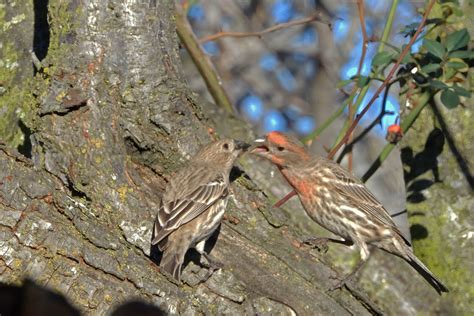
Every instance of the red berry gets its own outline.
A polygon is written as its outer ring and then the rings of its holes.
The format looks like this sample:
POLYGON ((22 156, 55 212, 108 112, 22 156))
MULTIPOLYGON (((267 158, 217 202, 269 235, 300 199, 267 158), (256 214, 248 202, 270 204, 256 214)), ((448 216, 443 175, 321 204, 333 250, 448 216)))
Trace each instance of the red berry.
POLYGON ((394 144, 400 141, 403 135, 403 132, 401 128, 398 124, 393 124, 388 127, 386 137, 387 141, 394 144))
POLYGON ((401 125, 395 124, 393 124, 388 127, 387 132, 390 133, 403 134, 402 130, 400 126, 401 125))

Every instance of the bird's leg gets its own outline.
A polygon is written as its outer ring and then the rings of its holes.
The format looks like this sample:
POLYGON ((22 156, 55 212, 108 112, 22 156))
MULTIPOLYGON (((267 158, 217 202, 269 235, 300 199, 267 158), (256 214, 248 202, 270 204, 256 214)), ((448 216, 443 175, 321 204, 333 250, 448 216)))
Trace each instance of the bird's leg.
POLYGON ((340 289, 348 284, 352 282, 355 276, 361 269, 367 261, 370 253, 366 243, 357 243, 357 244, 360 248, 361 255, 361 259, 355 268, 347 275, 342 278, 334 278, 337 280, 336 284, 329 290, 333 291, 337 289, 340 289))
POLYGON ((208 272, 202 281, 206 281, 214 272, 215 271, 221 269, 224 265, 219 261, 206 252, 204 250, 205 241, 201 241, 201 242, 197 244, 195 248, 201 256, 205 258, 207 262, 206 264, 200 263, 203 264, 208 270, 208 272))
POLYGON ((223 266, 223 264, 219 261, 213 257, 209 254, 205 252, 201 253, 201 255, 206 259, 207 263, 207 268, 215 270, 221 269, 223 266))
POLYGON ((330 292, 335 290, 340 289, 353 281, 353 279, 358 272, 364 265, 367 261, 365 260, 360 260, 356 267, 354 268, 352 272, 342 278, 333 278, 337 280, 334 286, 330 288, 330 292))
POLYGON ((341 239, 343 240, 333 238, 325 237, 309 237, 307 238, 302 240, 302 243, 309 245, 314 248, 321 252, 326 253, 328 249, 328 245, 327 244, 328 242, 332 242, 347 245, 349 246, 353 244, 351 240, 341 239))

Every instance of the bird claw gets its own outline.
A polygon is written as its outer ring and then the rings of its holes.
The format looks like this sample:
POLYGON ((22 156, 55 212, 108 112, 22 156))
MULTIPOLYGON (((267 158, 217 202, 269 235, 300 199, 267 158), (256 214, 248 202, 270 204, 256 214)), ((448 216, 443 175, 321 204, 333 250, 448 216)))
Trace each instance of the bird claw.
POLYGON ((203 265, 205 265, 208 269, 213 269, 215 270, 223 268, 224 264, 219 261, 208 254, 203 254, 203 257, 206 259, 207 263, 203 265))
POLYGON ((330 292, 340 289, 344 288, 342 287, 347 287, 351 282, 352 284, 353 275, 349 275, 347 276, 342 278, 331 276, 330 278, 335 281, 333 286, 329 288, 329 291, 332 291, 330 292))
POLYGON ((328 240, 327 238, 319 237, 310 237, 303 240, 302 239, 302 243, 310 246, 314 249, 316 249, 320 252, 325 253, 328 251, 328 247, 327 242, 328 244, 328 240))
POLYGON ((224 265, 219 261, 208 254, 204 253, 201 255, 206 259, 206 263, 201 262, 201 263, 208 271, 204 277, 203 278, 202 282, 204 282, 208 280, 212 275, 215 271, 222 269, 224 265))

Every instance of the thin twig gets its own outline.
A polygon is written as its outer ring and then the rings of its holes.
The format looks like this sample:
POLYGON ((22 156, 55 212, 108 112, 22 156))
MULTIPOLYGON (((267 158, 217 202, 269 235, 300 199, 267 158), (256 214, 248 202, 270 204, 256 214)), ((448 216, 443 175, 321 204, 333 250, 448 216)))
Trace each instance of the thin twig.
POLYGON ((328 155, 331 159, 340 148, 347 140, 361 119, 367 112, 383 90, 384 90, 386 85, 390 82, 390 80, 397 70, 403 59, 410 50, 411 47, 421 32, 425 24, 427 18, 436 0, 431 0, 426 9, 421 22, 418 27, 415 33, 403 50, 395 64, 380 87, 376 91, 372 98, 355 119, 347 131, 343 138, 331 151, 328 155))
MULTIPOLYGON (((357 0, 358 14, 361 28, 361 32, 363 37, 362 49, 357 72, 357 78, 359 78, 364 64, 365 58, 367 51, 368 41, 369 41, 366 30, 365 19, 364 4, 364 0, 357 0)), ((351 125, 354 119, 355 111, 356 110, 352 101, 355 99, 352 99, 349 106, 348 124, 351 125)), ((348 170, 352 172, 353 164, 353 156, 352 145, 348 151, 348 170)), ((351 132, 345 143, 346 145, 351 142, 352 142, 353 134, 351 132)), ((357 89, 358 85, 354 85, 354 89, 357 89)))
POLYGON ((364 138, 376 125, 381 124, 383 117, 388 114, 395 114, 394 112, 386 111, 386 102, 388 98, 388 94, 393 80, 386 88, 384 92, 381 110, 377 117, 359 134, 358 134, 356 138, 350 140, 342 152, 339 156, 336 161, 340 163, 345 155, 350 152, 356 143, 364 138))
POLYGON ((358 12, 362 35, 363 37, 363 43, 362 50, 357 73, 357 77, 359 77, 360 76, 367 50, 368 43, 369 41, 366 30, 364 11, 364 0, 357 0, 358 12))
POLYGON ((273 32, 293 26, 305 24, 310 23, 314 21, 318 21, 327 25, 331 30, 332 26, 331 23, 323 17, 321 13, 317 12, 313 16, 284 23, 278 24, 268 28, 261 31, 253 32, 232 32, 222 31, 202 38, 197 41, 201 44, 206 42, 211 41, 225 37, 235 37, 239 38, 246 37, 261 37, 266 34, 273 32))
POLYGON ((228 111, 231 114, 234 110, 232 104, 226 92, 222 86, 222 81, 219 76, 208 56, 203 52, 201 47, 198 43, 196 38, 188 21, 182 10, 181 6, 177 4, 176 7, 176 31, 183 45, 186 49, 194 62, 216 104, 228 111))
POLYGON ((284 204, 285 203, 291 198, 296 195, 296 191, 294 190, 293 190, 284 197, 278 201, 272 206, 276 208, 277 208, 284 204))

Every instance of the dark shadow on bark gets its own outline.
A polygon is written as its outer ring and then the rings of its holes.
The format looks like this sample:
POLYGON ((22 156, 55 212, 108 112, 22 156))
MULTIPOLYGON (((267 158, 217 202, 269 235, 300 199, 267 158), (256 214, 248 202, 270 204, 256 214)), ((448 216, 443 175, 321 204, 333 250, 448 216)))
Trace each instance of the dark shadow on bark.
MULTIPOLYGON (((417 185, 413 186, 412 181, 419 176, 430 170, 432 171, 435 182, 440 182, 438 168, 437 157, 442 153, 445 142, 445 138, 443 133, 440 129, 436 128, 429 133, 423 150, 415 155, 410 147, 403 148, 401 153, 402 163, 409 167, 409 171, 405 173, 405 182, 409 185, 408 189, 412 188, 412 191, 421 191, 416 189, 417 185)), ((424 189, 428 188, 430 186, 424 186, 424 189)))
POLYGON ((472 174, 469 169, 469 167, 466 160, 458 149, 451 134, 447 125, 441 113, 435 104, 432 104, 431 107, 435 116, 440 124, 442 132, 452 153, 456 159, 456 161, 461 171, 469 185, 472 191, 474 189, 474 178, 472 174))
POLYGON ((44 287, 38 285, 34 282, 28 279, 24 281, 23 286, 0 284, 0 315, 11 316, 21 315, 24 316, 44 316, 53 315, 76 316, 80 315, 79 311, 75 308, 62 296, 44 287))
POLYGON ((407 201, 411 203, 420 203, 426 200, 426 198, 422 192, 417 191, 412 193, 407 196, 407 201))
POLYGON ((418 240, 427 238, 429 234, 427 229, 425 226, 418 224, 414 224, 410 226, 410 231, 412 238, 412 240, 418 240))
POLYGON ((437 182, 440 182, 437 158, 442 152, 445 144, 445 137, 443 132, 439 129, 435 128, 429 134, 425 144, 424 148, 421 152, 414 154, 412 147, 404 147, 401 151, 401 159, 403 164, 409 168, 404 173, 405 182, 407 186, 407 201, 411 203, 420 203, 426 200, 423 191, 427 189, 437 182), (415 179, 419 176, 430 170, 432 171, 434 180, 424 179, 415 179))
POLYGON ((17 149, 19 153, 23 155, 27 158, 31 159, 32 155, 32 145, 30 137, 31 137, 32 133, 30 129, 22 122, 24 121, 19 120, 18 123, 20 129, 24 136, 24 140, 22 144, 19 145, 17 149))
MULTIPOLYGON (((50 28, 48 20, 48 6, 49 0, 33 0, 34 10, 34 26, 33 47, 33 51, 40 61, 44 59, 47 55, 50 41, 50 28)), ((35 74, 40 70, 35 67, 34 68, 35 74)))
POLYGON ((420 191, 424 190, 428 188, 432 185, 434 184, 434 182, 430 180, 426 179, 419 179, 421 180, 416 180, 411 183, 408 187, 408 191, 420 191))
MULTIPOLYGON (((81 315, 78 309, 71 305, 65 297, 37 284, 33 280, 26 279, 22 286, 0 284, 0 315, 5 316, 48 316, 52 315, 73 316, 77 316, 81 315)), ((155 305, 149 304, 143 301, 134 300, 126 303, 118 307, 112 312, 111 316, 132 316, 136 315, 151 316, 158 316, 167 315, 167 313, 155 305)))
POLYGON ((144 316, 160 316, 167 315, 167 313, 161 309, 154 305, 152 305, 142 301, 130 301, 118 307, 110 316, 133 316, 137 315, 144 316))
POLYGON ((231 169, 231 172, 229 178, 230 182, 232 182, 239 178, 239 177, 243 175, 246 176, 249 180, 249 177, 245 175, 245 172, 239 168, 235 166, 231 169))

